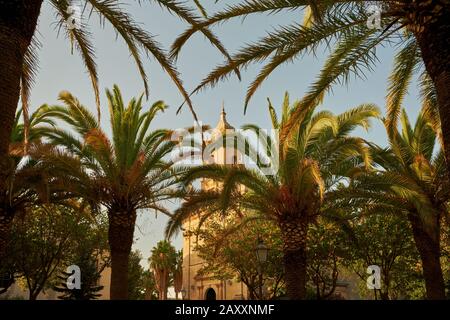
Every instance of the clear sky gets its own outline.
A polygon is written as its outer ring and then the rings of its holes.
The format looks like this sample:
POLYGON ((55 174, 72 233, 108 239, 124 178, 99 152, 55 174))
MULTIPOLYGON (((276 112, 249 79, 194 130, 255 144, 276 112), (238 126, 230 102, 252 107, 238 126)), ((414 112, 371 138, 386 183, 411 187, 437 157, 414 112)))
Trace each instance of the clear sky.
MULTIPOLYGON (((247 86, 254 77, 261 66, 250 67, 243 75, 242 83, 233 77, 214 88, 204 91, 193 97, 193 101, 200 119, 204 123, 215 126, 219 118, 220 106, 224 100, 228 121, 237 128, 246 123, 256 123, 263 128, 270 128, 266 98, 270 97, 275 106, 280 106, 285 91, 289 92, 292 99, 301 98, 320 70, 325 54, 320 52, 316 57, 308 56, 302 57, 292 64, 279 68, 262 86, 251 101, 246 115, 243 114, 243 103, 247 86)), ((90 107, 95 113, 95 101, 89 78, 77 53, 72 55, 69 41, 61 34, 57 36, 54 12, 49 3, 45 1, 39 23, 38 37, 42 45, 39 55, 39 70, 31 101, 33 110, 43 103, 56 104, 58 93, 63 90, 71 91, 84 105, 90 107)), ((93 16, 90 23, 93 40, 95 44, 101 91, 101 104, 105 107, 104 88, 111 88, 113 84, 118 84, 126 100, 143 93, 143 85, 133 61, 130 56, 124 43, 119 39, 108 25, 104 28, 100 28, 97 17, 93 16)), ((338 113, 362 103, 374 103, 384 110, 387 77, 392 66, 393 52, 392 48, 381 48, 378 53, 380 62, 374 72, 368 73, 365 82, 355 78, 347 87, 336 86, 332 93, 327 96, 322 107, 338 113)), ((230 52, 234 52, 247 42, 253 41, 279 25, 302 19, 302 12, 296 11, 283 14, 249 17, 245 21, 237 20, 219 26, 214 29, 230 52)), ((148 104, 156 100, 163 100, 172 107, 155 121, 156 127, 176 129, 193 125, 192 115, 185 108, 181 114, 176 115, 176 110, 182 101, 181 96, 169 78, 151 57, 145 61, 145 67, 149 74, 150 96, 148 104)), ((186 28, 186 24, 151 1, 145 1, 140 7, 135 0, 123 0, 123 8, 128 12, 161 42, 168 49, 174 39, 186 28)), ((193 89, 214 66, 223 61, 222 56, 200 35, 196 35, 188 43, 182 51, 177 65, 187 89, 193 89)), ((166 218, 160 213, 156 218, 154 213, 142 212, 137 222, 135 247, 141 251, 144 257, 142 264, 147 266, 147 259, 153 246, 162 239, 166 218)), ((376 123, 368 134, 358 130, 356 133, 379 144, 386 145, 386 138, 382 124, 376 123)), ((409 112, 416 115, 420 104, 413 86, 413 94, 407 97, 406 104, 409 112)), ((212 12, 223 6, 208 0, 204 2, 208 11, 212 12)), ((109 131, 107 109, 103 108, 102 125, 109 131)), ((181 240, 180 236, 172 242, 181 249, 181 240)), ((235 0, 221 3, 238 3, 235 0)))

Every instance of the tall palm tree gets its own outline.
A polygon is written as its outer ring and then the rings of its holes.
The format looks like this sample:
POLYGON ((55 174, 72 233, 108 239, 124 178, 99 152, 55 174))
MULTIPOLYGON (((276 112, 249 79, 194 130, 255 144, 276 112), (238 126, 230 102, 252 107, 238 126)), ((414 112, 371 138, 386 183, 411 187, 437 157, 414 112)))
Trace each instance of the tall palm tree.
POLYGON ((170 276, 171 273, 176 266, 177 262, 177 253, 172 245, 167 241, 163 240, 158 242, 156 247, 153 248, 149 259, 150 267, 153 271, 156 282, 158 288, 159 296, 159 300, 167 300, 167 291, 169 286, 170 276))
POLYGON ((68 92, 60 93, 60 99, 65 105, 48 107, 44 110, 46 117, 62 120, 71 127, 75 134, 56 127, 45 135, 56 147, 42 156, 48 165, 53 168, 65 182, 66 189, 72 196, 81 197, 96 207, 100 205, 107 209, 109 224, 109 241, 112 267, 110 299, 127 299, 128 285, 128 264, 134 233, 137 210, 148 209, 170 214, 160 202, 174 197, 175 193, 172 188, 176 182, 175 176, 177 171, 170 161, 165 161, 166 156, 173 150, 174 143, 169 141, 170 131, 162 129, 151 131, 150 126, 159 112, 163 111, 167 108, 162 101, 155 102, 148 110, 143 111, 142 96, 138 99, 133 99, 125 106, 119 89, 116 85, 112 92, 107 89, 112 135, 110 139, 101 128, 95 117, 68 92))
MULTIPOLYGON (((249 64, 267 61, 248 89, 245 105, 268 76, 281 65, 292 62, 302 56, 325 46, 333 49, 323 67, 317 80, 312 84, 291 121, 291 126, 299 123, 302 113, 301 109, 311 107, 324 96, 337 81, 347 83, 353 73, 361 77, 367 72, 373 70, 378 62, 376 48, 390 44, 397 50, 394 67, 389 80, 389 89, 387 103, 392 132, 402 107, 402 101, 415 72, 422 73, 422 79, 434 88, 435 93, 434 114, 442 122, 443 140, 448 170, 450 168, 450 90, 448 85, 450 77, 450 0, 423 1, 419 0, 403 1, 319 0, 247 0, 229 6, 211 15, 201 23, 188 28, 173 44, 172 55, 177 56, 182 47, 191 36, 204 27, 210 27, 234 19, 260 14, 282 14, 289 11, 304 12, 304 22, 300 23, 296 21, 277 28, 258 40, 244 46, 228 61, 214 69, 200 84, 195 91, 214 85, 230 76, 232 72, 247 68, 249 64), (369 6, 376 5, 380 13, 380 27, 369 28, 368 23, 374 13, 369 6)), ((284 134, 288 134, 290 126, 287 126, 284 134)))
MULTIPOLYGON (((40 46, 36 29, 44 0, 9 0, 0 2, 0 73, 0 99, 2 103, 2 111, 0 115, 0 192, 5 192, 8 167, 8 151, 11 133, 18 104, 20 97, 23 107, 24 117, 27 127, 28 109, 28 101, 36 70, 38 59, 37 50, 40 46)), ((96 99, 97 109, 100 114, 100 105, 97 68, 95 58, 95 51, 89 28, 90 17, 98 15, 101 27, 109 23, 120 38, 125 42, 143 80, 146 93, 148 94, 147 76, 143 63, 143 56, 152 56, 168 74, 187 102, 195 118, 197 118, 173 61, 167 56, 166 52, 151 34, 143 29, 124 8, 119 0, 81 0, 77 2, 70 0, 47 0, 55 13, 58 32, 64 31, 67 37, 79 53, 89 74, 96 99), (82 5, 79 9, 86 13, 80 20, 75 14, 71 5, 82 5)), ((175 0, 152 0, 156 3, 189 24, 195 24, 201 20, 193 10, 185 4, 175 0)), ((207 28, 201 31, 228 59, 228 54, 211 32, 207 28)), ((7 223, 6 214, 0 207, 0 231, 10 227, 2 224, 7 223)), ((0 248, 1 253, 5 248, 0 248)))
MULTIPOLYGON (((370 118, 378 115, 378 109, 372 105, 363 105, 336 116, 327 111, 314 112, 314 109, 305 110, 296 131, 287 139, 279 138, 278 169, 273 175, 265 175, 261 169, 273 150, 268 150, 257 153, 253 159, 258 165, 257 169, 246 168, 241 165, 226 166, 220 165, 207 165, 191 169, 183 178, 184 184, 190 184, 198 178, 214 179, 223 185, 216 190, 201 190, 188 193, 185 202, 169 221, 166 232, 169 237, 176 232, 184 219, 194 213, 203 212, 199 228, 207 218, 217 214, 225 214, 232 211, 243 217, 242 224, 255 219, 270 219, 279 227, 282 235, 286 286, 288 297, 292 299, 304 299, 306 294, 306 244, 308 225, 320 214, 324 196, 327 191, 337 186, 342 180, 360 170, 364 170, 371 164, 368 149, 363 139, 348 135, 356 127, 368 127, 370 118), (242 185, 247 190, 241 193, 242 185), (265 161, 258 161, 258 156, 265 161)), ((295 110, 295 103, 291 106, 287 94, 283 103, 281 121, 277 116, 274 108, 269 103, 269 110, 274 129, 283 130, 295 110)), ((249 125, 243 128, 261 132, 257 126, 249 125)), ((263 136, 264 141, 271 137, 263 136)))
MULTIPOLYGON (((444 156, 442 150, 435 151, 436 136, 430 123, 422 112, 418 117, 414 126, 411 125, 404 109, 401 114, 402 132, 396 130, 390 138, 390 148, 383 148, 373 145, 373 160, 378 166, 379 170, 368 174, 362 174, 355 179, 348 188, 337 190, 335 195, 339 199, 345 199, 341 204, 346 203, 354 208, 363 207, 367 214, 381 212, 399 215, 409 222, 411 226, 415 243, 421 258, 427 294, 428 299, 445 299, 445 287, 440 260, 441 256, 440 240, 441 236, 441 225, 443 217, 448 215, 449 210, 448 205, 450 197, 450 186, 444 156)), ((330 193, 330 200, 334 197, 330 193)), ((339 203, 334 205, 339 208, 339 203)))

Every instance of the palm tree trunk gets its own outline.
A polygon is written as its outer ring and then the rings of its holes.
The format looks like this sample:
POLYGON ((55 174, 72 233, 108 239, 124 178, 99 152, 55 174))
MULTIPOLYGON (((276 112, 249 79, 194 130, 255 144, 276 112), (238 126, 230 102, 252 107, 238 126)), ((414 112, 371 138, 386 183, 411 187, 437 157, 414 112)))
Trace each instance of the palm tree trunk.
POLYGON ((306 290, 307 258, 306 254, 307 222, 302 219, 296 219, 298 220, 283 221, 279 223, 283 241, 283 257, 285 272, 285 279, 287 295, 290 300, 301 300, 306 298, 306 290))
POLYGON ((159 300, 167 300, 167 295, 168 285, 167 287, 168 281, 168 273, 166 269, 158 269, 155 273, 155 279, 157 280, 158 290, 158 296, 159 300))
MULTIPOLYGON (((424 229, 423 224, 416 215, 410 214, 409 219, 412 227, 413 235, 417 249, 418 249, 421 259, 426 288, 427 298, 433 300, 441 300, 445 299, 445 285, 440 260, 440 254, 439 231, 437 233, 437 235, 430 236, 424 229)), ((439 230, 439 218, 435 217, 436 230, 439 230)))
POLYGON ((136 217, 136 211, 112 211, 108 213, 109 221, 109 241, 111 257, 111 276, 110 299, 113 300, 126 300, 128 297, 128 271, 129 257, 131 250, 133 239, 136 217))
MULTIPOLYGON (((450 7, 446 4, 442 6, 437 11, 438 0, 423 6, 424 10, 428 10, 428 12, 416 12, 418 17, 427 17, 428 21, 415 31, 416 38, 421 49, 421 53, 427 70, 435 86, 440 117, 444 146, 444 150, 449 178, 450 176, 450 18, 450 7)), ((424 230, 421 222, 416 216, 410 215, 410 219, 413 231, 414 238, 422 260, 423 270, 426 286, 427 295, 428 299, 445 299, 445 288, 440 261, 439 217, 436 217, 435 226, 437 234, 432 237, 424 230)))
POLYGON ((168 286, 168 271, 166 270, 164 271, 163 282, 163 300, 167 300, 168 286))
POLYGON ((445 154, 448 171, 450 175, 450 8, 447 4, 442 6, 439 12, 433 9, 439 4, 435 1, 429 3, 430 8, 424 7, 425 12, 420 12, 419 17, 426 17, 431 20, 428 22, 424 22, 422 27, 417 29, 415 33, 427 71, 431 78, 435 86, 438 104, 445 150, 445 154))
MULTIPOLYGON (((5 0, 0 2, 0 100, 2 105, 0 115, 0 196, 5 193, 6 184, 9 161, 8 155, 11 132, 20 95, 20 80, 25 53, 30 43, 36 27, 42 0, 5 0)), ((11 223, 10 219, 4 219, 4 212, 0 212, 0 256, 5 253, 6 235, 11 226, 6 224, 11 223)))

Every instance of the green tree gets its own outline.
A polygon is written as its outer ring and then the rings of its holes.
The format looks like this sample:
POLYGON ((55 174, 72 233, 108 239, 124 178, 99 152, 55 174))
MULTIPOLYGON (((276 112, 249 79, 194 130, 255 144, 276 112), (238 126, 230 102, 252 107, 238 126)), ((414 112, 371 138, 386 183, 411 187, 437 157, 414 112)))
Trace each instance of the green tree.
POLYGON ((154 275, 157 287, 159 300, 167 300, 167 292, 170 282, 172 272, 177 263, 177 253, 174 247, 167 241, 163 240, 158 242, 156 246, 152 250, 151 255, 149 259, 150 267, 154 275))
POLYGON ((288 134, 293 126, 301 121, 303 110, 312 107, 337 83, 347 83, 353 74, 361 77, 372 70, 380 60, 377 54, 377 48, 388 45, 396 49, 394 68, 389 79, 387 104, 389 127, 393 131, 402 106, 403 99, 414 74, 421 73, 421 83, 424 90, 432 93, 431 97, 424 94, 424 104, 432 113, 436 122, 441 121, 448 170, 450 173, 450 121, 447 116, 450 112, 450 90, 447 82, 450 77, 450 19, 450 0, 423 1, 417 0, 410 1, 310 0, 249 0, 230 5, 212 14, 201 23, 192 26, 178 37, 173 45, 172 55, 177 56, 183 46, 193 34, 204 28, 209 28, 230 20, 261 14, 282 14, 289 11, 296 11, 304 14, 303 24, 295 21, 279 27, 257 40, 243 46, 231 59, 214 69, 199 85, 196 90, 215 85, 221 80, 228 78, 231 73, 247 68, 250 64, 267 62, 247 89, 246 106, 255 92, 274 70, 281 65, 291 63, 305 54, 314 53, 325 46, 331 50, 318 78, 299 104, 284 134, 288 134), (380 10, 380 26, 369 27, 368 23, 376 10, 372 9, 380 10))
POLYGON ((355 218, 350 220, 345 228, 346 234, 343 242, 348 244, 345 256, 344 265, 355 272, 361 279, 365 289, 367 276, 366 270, 369 265, 376 265, 380 267, 381 275, 381 289, 371 290, 375 299, 379 298, 385 300, 393 299, 420 298, 424 297, 423 282, 420 272, 420 258, 414 243, 410 226, 401 216, 385 214, 381 212, 368 215, 362 214, 355 218))
POLYGON ((144 299, 147 300, 157 300, 158 298, 158 292, 156 286, 156 282, 154 277, 154 273, 150 270, 145 270, 143 274, 143 281, 145 290, 145 294, 144 299))
POLYGON ((16 219, 13 225, 13 245, 10 251, 15 262, 16 272, 25 279, 26 284, 29 294, 29 300, 35 300, 40 293, 46 288, 50 286, 50 280, 58 271, 62 266, 66 259, 73 254, 76 243, 75 239, 79 238, 80 234, 84 233, 89 222, 82 218, 82 215, 76 210, 61 206, 51 205, 33 207, 27 212, 16 219))
POLYGON ((99 284, 101 275, 105 268, 110 266, 110 260, 107 239, 108 228, 106 218, 102 215, 95 217, 91 217, 74 236, 72 242, 72 253, 64 258, 65 265, 76 265, 80 268, 81 274, 81 289, 71 289, 67 288, 67 283, 68 277, 73 275, 63 270, 59 274, 53 289, 61 294, 58 298, 64 300, 95 300, 101 296, 100 292, 104 287, 99 284))
MULTIPOLYGON (((305 109, 296 130, 287 137, 280 136, 278 149, 271 140, 263 134, 257 135, 265 145, 269 139, 268 148, 259 152, 246 152, 259 167, 255 169, 247 168, 240 165, 229 166, 215 165, 206 165, 191 169, 182 179, 186 185, 200 178, 213 179, 223 184, 218 190, 194 191, 186 195, 187 200, 169 221, 166 231, 168 235, 174 234, 181 223, 187 216, 202 209, 206 211, 203 216, 202 221, 213 215, 226 213, 228 209, 239 214, 246 210, 255 214, 249 217, 244 221, 264 217, 273 221, 280 229, 282 235, 286 288, 289 299, 304 299, 306 294, 306 248, 308 225, 320 215, 323 199, 326 192, 342 180, 370 166, 370 158, 367 147, 363 139, 348 135, 356 127, 368 128, 371 118, 378 115, 378 109, 372 105, 363 105, 336 116, 327 111, 314 112, 314 109, 305 109), (277 157, 278 166, 273 175, 265 175, 263 170, 265 159, 271 159, 274 150, 278 150, 277 157), (240 192, 241 186, 247 188, 245 193, 240 192)), ((283 131, 296 108, 290 105, 288 95, 286 96, 280 121, 269 102, 269 111, 274 129, 283 131)), ((248 125, 243 128, 263 133, 256 125, 248 125)), ((233 142, 240 137, 230 136, 229 140, 233 142)))
POLYGON ((401 216, 410 224, 415 244, 420 255, 421 259, 427 295, 428 299, 443 299, 445 295, 443 272, 440 260, 441 256, 442 220, 448 216, 449 186, 448 174, 444 155, 441 150, 435 151, 436 143, 436 136, 430 123, 422 112, 418 117, 414 126, 411 125, 404 109, 401 116, 402 131, 395 130, 389 139, 390 147, 386 149, 373 145, 372 150, 374 160, 380 169, 370 174, 362 174, 353 181, 349 188, 343 188, 337 191, 338 197, 345 197, 351 207, 361 207, 376 213, 383 212, 401 216))
POLYGON ((81 285, 80 289, 71 289, 67 288, 67 283, 68 279, 72 274, 65 271, 60 272, 60 275, 58 276, 59 284, 52 289, 62 294, 57 297, 62 300, 97 300, 101 295, 99 292, 105 287, 98 285, 101 275, 97 267, 96 257, 91 254, 93 252, 85 251, 74 261, 76 266, 80 267, 81 273, 81 285))
POLYGON ((141 253, 137 250, 133 250, 130 255, 128 273, 129 271, 128 280, 129 283, 128 288, 128 300, 144 300, 145 296, 146 289, 145 284, 145 273, 143 268, 140 263, 142 259, 141 253))
POLYGON ((345 247, 342 242, 343 238, 342 230, 332 223, 320 217, 317 222, 311 225, 308 231, 308 239, 307 250, 308 266, 307 270, 308 278, 308 288, 311 292, 311 296, 318 300, 331 299, 335 298, 335 292, 339 278, 343 265, 345 247))
POLYGON ((273 222, 262 220, 251 221, 243 226, 238 226, 242 217, 231 214, 223 219, 206 221, 201 229, 190 231, 198 237, 198 244, 195 249, 205 264, 200 270, 198 274, 212 276, 219 280, 229 280, 234 278, 247 286, 249 299, 274 299, 284 294, 284 276, 282 242, 279 230, 273 222), (262 271, 262 284, 260 280, 259 263, 256 256, 255 249, 259 239, 263 239, 265 244, 269 249, 268 257, 262 271), (270 294, 263 297, 259 297, 259 289, 262 285, 270 294))
POLYGON ((147 111, 143 111, 142 96, 138 99, 132 99, 126 107, 119 89, 116 85, 112 92, 107 90, 112 132, 111 138, 103 131, 94 116, 69 93, 61 93, 60 98, 64 106, 43 107, 47 117, 62 120, 72 128, 74 133, 55 127, 45 135, 55 146, 45 153, 45 161, 48 167, 59 173, 65 183, 66 193, 82 198, 94 207, 103 206, 107 209, 109 224, 108 236, 111 258, 111 299, 127 299, 128 289, 128 273, 129 257, 133 240, 137 210, 148 209, 170 214, 160 201, 171 199, 176 195, 172 187, 177 183, 175 178, 177 171, 165 158, 172 151, 174 143, 169 141, 170 131, 162 129, 151 131, 150 126, 159 112, 163 111, 167 108, 162 101, 155 102, 147 111))

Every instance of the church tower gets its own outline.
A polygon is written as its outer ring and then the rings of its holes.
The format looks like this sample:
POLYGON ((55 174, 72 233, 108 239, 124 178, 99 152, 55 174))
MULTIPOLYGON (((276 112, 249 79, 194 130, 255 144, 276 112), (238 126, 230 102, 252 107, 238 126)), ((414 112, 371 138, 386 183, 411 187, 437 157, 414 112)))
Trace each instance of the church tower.
MULTIPOLYGON (((244 299, 247 294, 247 289, 244 284, 233 280, 218 280, 206 275, 201 277, 197 273, 202 267, 204 263, 195 250, 196 242, 196 236, 184 231, 183 238, 183 290, 185 293, 185 299, 192 300, 229 300, 244 299)), ((230 148, 220 141, 224 134, 232 134, 235 128, 228 123, 226 118, 226 114, 223 104, 218 124, 212 132, 211 139, 206 142, 206 148, 210 150, 210 158, 205 162, 226 165, 240 164, 241 156, 232 145, 230 148)), ((183 230, 194 230, 198 227, 199 215, 192 215, 183 222, 183 230)), ((201 189, 208 190, 218 187, 218 183, 210 179, 204 179, 201 183, 201 189)))

